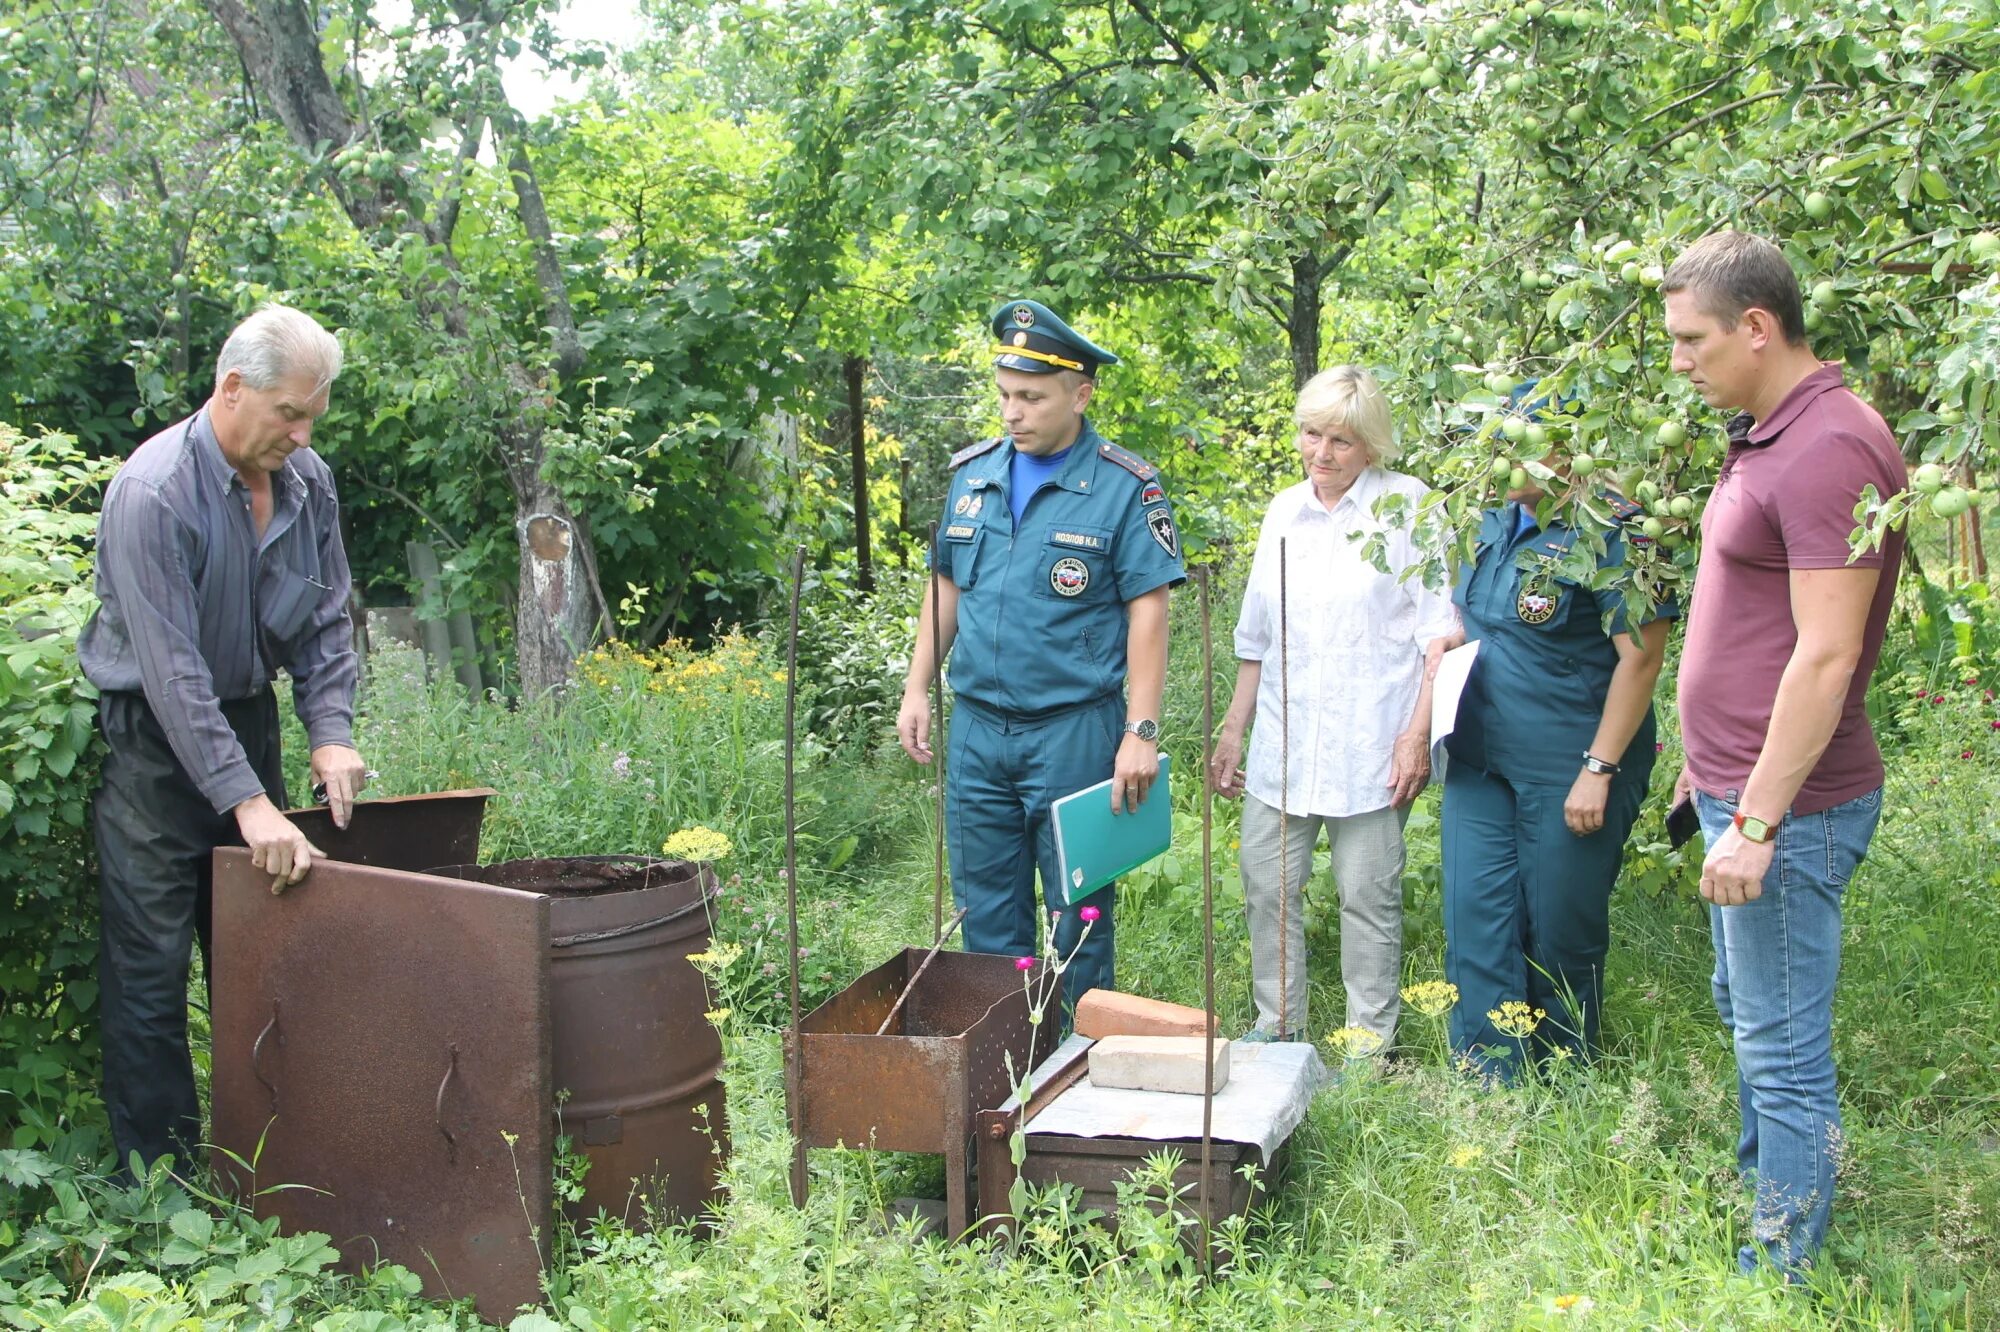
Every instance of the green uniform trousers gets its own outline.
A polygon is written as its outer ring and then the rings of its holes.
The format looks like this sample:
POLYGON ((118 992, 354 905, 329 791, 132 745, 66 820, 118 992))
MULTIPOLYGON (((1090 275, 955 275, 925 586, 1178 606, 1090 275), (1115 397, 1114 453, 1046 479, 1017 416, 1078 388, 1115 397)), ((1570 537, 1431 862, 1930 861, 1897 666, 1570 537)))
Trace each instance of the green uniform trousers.
POLYGON ((1489 1075, 1511 1082, 1530 1050, 1539 1058, 1560 1047, 1586 1059, 1597 1049, 1604 965, 1609 941, 1608 905, 1627 837, 1638 814, 1649 770, 1622 773, 1612 779, 1602 828, 1581 838, 1567 828, 1563 812, 1570 785, 1514 781, 1462 762, 1450 762, 1445 775, 1442 822, 1446 978, 1460 993, 1449 1027, 1453 1048, 1489 1075), (1511 1000, 1546 1012, 1527 1037, 1504 1031, 1487 1015, 1511 1000))
POLYGON ((1063 979, 1063 1013, 1088 989, 1113 987, 1113 884, 1067 903, 1059 877, 1050 808, 1053 801, 1111 777, 1122 732, 1125 707, 1117 694, 1046 718, 1026 720, 959 698, 949 724, 946 817, 954 900, 968 910, 962 930, 967 951, 1039 957, 1043 928, 1034 890, 1039 866, 1046 910, 1062 912, 1054 940, 1059 958, 1078 950, 1063 979), (1093 905, 1101 912, 1085 938, 1079 911, 1093 905))

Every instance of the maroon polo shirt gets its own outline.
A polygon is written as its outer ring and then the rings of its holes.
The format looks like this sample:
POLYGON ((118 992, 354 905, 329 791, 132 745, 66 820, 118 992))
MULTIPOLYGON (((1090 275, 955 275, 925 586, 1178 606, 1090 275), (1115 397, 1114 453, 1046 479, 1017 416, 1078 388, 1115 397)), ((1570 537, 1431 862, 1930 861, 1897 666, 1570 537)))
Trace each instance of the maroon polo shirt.
POLYGON ((1728 423, 1731 445, 1701 519, 1702 549, 1691 599, 1678 686, 1678 705, 1687 760, 1694 786, 1713 796, 1743 789, 1763 748, 1779 682, 1797 643, 1788 589, 1790 571, 1866 567, 1882 569, 1866 623, 1862 652, 1833 737, 1792 803, 1792 813, 1811 814, 1855 798, 1883 784, 1883 766, 1864 707, 1866 689, 1884 637, 1905 538, 1901 531, 1888 532, 1880 548, 1849 559, 1855 507, 1866 485, 1884 499, 1907 488, 1906 464, 1883 418, 1844 386, 1840 365, 1829 362, 1801 382, 1764 421, 1753 423, 1746 413, 1728 423))

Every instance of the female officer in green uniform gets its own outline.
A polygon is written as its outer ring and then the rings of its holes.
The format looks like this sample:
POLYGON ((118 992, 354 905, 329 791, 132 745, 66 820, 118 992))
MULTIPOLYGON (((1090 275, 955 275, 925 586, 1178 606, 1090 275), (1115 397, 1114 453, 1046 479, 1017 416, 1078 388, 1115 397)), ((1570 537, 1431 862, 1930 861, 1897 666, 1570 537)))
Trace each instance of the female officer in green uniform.
MULTIPOLYGON (((1586 1058, 1596 1049, 1608 931, 1608 903, 1626 841, 1647 786, 1656 750, 1651 696, 1662 663, 1672 605, 1659 605, 1636 630, 1627 624, 1624 579, 1594 591, 1571 575, 1624 567, 1629 547, 1647 542, 1621 530, 1642 508, 1613 494, 1591 497, 1610 529, 1584 534, 1561 519, 1532 483, 1483 516, 1474 563, 1461 570, 1454 592, 1467 636, 1481 644, 1447 747, 1442 819, 1446 976, 1459 993, 1450 1023, 1452 1047, 1488 1076, 1511 1082, 1530 1046, 1539 1057, 1561 1047, 1586 1058)), ((1524 414, 1542 415, 1546 400, 1528 405, 1524 414)))
MULTIPOLYGON (((1047 909, 1063 911, 1054 946, 1066 957, 1079 943, 1082 907, 1098 914, 1065 980, 1065 1009, 1088 989, 1113 985, 1113 885, 1070 903, 1060 884, 1049 812, 1052 801, 1110 778, 1113 813, 1138 806, 1158 772, 1158 720, 1166 670, 1168 588, 1185 580, 1172 514, 1156 471, 1140 458, 1102 439, 1085 418, 1097 367, 1118 361, 1035 301, 1009 301, 994 313, 996 382, 1006 434, 957 453, 935 559, 938 627, 955 701, 949 732, 946 820, 955 901, 967 909, 963 938, 968 951, 1033 956, 1042 938, 1034 888, 1039 865, 1047 909)), ((898 722, 899 741, 915 762, 931 762, 927 685, 932 673, 932 600, 927 589, 898 722)))

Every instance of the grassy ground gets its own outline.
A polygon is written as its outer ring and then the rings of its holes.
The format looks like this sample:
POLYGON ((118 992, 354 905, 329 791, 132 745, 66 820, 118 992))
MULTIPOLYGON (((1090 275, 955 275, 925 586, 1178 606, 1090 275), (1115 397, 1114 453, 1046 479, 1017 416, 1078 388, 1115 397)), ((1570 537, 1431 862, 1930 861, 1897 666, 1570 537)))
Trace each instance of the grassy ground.
MULTIPOLYGON (((811 1205, 789 1206, 780 1049, 783 919, 780 685, 769 649, 744 640, 709 654, 598 658, 561 712, 466 708, 385 668, 375 673, 361 735, 388 791, 494 784, 485 856, 655 850, 675 829, 704 824, 735 841, 717 936, 743 948, 722 979, 733 1152, 728 1199, 712 1239, 601 1226, 573 1239, 552 1276, 550 1308, 515 1321, 522 1330, 734 1326, 867 1328, 1248 1327, 2000 1328, 2000 763, 1999 715, 1964 666, 1881 682, 1890 776, 1882 831, 1851 891, 1835 1033, 1849 1138, 1827 1260, 1807 1290, 1733 1274, 1748 1207, 1731 1171, 1736 1112, 1732 1057, 1709 1004, 1707 926, 1683 864, 1663 847, 1657 803, 1641 824, 1614 908, 1603 1061, 1506 1092, 1482 1092, 1448 1069, 1439 1018, 1406 1017, 1406 1060, 1386 1073, 1354 1065, 1318 1099, 1293 1144, 1292 1164, 1213 1282, 1203 1282, 1164 1222, 1133 1210, 1116 1245, 1058 1196, 1040 1201, 1014 1251, 919 1241, 876 1220, 885 1201, 940 1181, 927 1158, 815 1151, 811 1205)), ((470 1326, 468 1312, 414 1299, 407 1273, 336 1279, 313 1250, 281 1250, 254 1225, 227 1211, 193 1243, 181 1194, 118 1194, 54 1153, 0 1160, 0 1179, 36 1205, 0 1268, 0 1320, 18 1326, 367 1328, 470 1326)), ((808 1001, 930 932, 934 788, 887 746, 834 748, 814 730, 800 796, 800 861, 808 1001)), ((1200 1002, 1199 810, 1185 784, 1174 858, 1125 884, 1119 935, 1121 984, 1163 998, 1200 1002)), ((1405 982, 1442 975, 1433 794, 1410 821, 1405 982)), ((1218 995, 1226 1027, 1246 1024, 1248 953, 1233 873, 1234 812, 1216 822, 1218 995)), ((1201 689, 1191 597, 1181 599, 1167 725, 1180 770, 1197 772, 1201 689)), ((1315 1027, 1339 1024, 1337 946, 1321 877, 1310 923, 1315 1027)))

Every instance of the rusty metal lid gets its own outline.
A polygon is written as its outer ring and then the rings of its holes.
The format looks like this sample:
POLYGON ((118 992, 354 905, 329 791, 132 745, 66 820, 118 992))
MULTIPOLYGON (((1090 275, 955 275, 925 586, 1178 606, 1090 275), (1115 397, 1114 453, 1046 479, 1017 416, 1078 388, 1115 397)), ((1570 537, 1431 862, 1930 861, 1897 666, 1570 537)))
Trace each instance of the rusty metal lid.
POLYGON ((547 896, 366 865, 320 861, 304 882, 277 897, 240 847, 214 853, 213 1163, 262 1216, 279 1216, 287 1229, 325 1231, 351 1267, 391 1260, 417 1273, 433 1296, 475 1296, 481 1315, 502 1322, 519 1305, 541 1299, 535 1230, 552 1225, 549 905, 547 896))
POLYGON ((318 847, 336 861, 421 872, 431 866, 477 860, 484 805, 497 792, 487 787, 437 793, 363 800, 355 804, 347 830, 335 827, 330 810, 322 806, 287 811, 287 817, 318 847))

